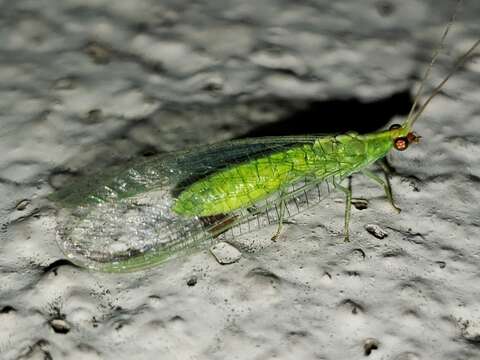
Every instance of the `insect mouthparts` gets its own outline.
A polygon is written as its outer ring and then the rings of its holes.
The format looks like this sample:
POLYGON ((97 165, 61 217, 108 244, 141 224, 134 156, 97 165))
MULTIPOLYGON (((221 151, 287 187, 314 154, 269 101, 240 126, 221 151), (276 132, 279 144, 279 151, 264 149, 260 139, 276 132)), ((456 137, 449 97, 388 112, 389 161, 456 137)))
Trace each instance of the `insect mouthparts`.
POLYGON ((414 134, 416 133, 410 132, 407 135, 408 144, 409 143, 418 143, 420 142, 421 136, 414 134))

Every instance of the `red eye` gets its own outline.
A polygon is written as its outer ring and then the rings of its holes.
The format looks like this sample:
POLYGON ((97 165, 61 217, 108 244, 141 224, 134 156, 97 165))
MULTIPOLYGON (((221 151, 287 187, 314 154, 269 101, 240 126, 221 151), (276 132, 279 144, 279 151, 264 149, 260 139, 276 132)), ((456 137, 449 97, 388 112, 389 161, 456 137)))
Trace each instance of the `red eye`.
POLYGON ((394 140, 394 146, 396 150, 403 151, 407 149, 409 143, 407 138, 405 137, 399 137, 394 140))

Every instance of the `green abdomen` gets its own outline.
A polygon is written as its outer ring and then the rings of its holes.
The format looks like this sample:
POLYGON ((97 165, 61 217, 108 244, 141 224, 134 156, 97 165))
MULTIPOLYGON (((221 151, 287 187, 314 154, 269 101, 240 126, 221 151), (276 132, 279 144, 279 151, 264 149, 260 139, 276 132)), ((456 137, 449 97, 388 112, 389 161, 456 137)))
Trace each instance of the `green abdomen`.
MULTIPOLYGON (((241 164, 233 166, 196 182, 180 193, 174 206, 174 211, 179 214, 194 216, 206 216, 225 213, 251 205, 260 199, 278 190, 285 184, 292 182, 297 177, 308 172, 311 166, 306 155, 307 148, 302 147, 276 153, 241 164)), ((309 149, 311 158, 313 153, 309 149)))
POLYGON ((332 161, 328 154, 316 152, 313 144, 307 144, 258 158, 251 161, 229 167, 210 176, 195 182, 180 193, 173 208, 176 213, 189 216, 207 216, 227 213, 237 209, 250 206, 259 200, 306 176, 318 176, 327 175, 338 168, 338 162, 332 161))

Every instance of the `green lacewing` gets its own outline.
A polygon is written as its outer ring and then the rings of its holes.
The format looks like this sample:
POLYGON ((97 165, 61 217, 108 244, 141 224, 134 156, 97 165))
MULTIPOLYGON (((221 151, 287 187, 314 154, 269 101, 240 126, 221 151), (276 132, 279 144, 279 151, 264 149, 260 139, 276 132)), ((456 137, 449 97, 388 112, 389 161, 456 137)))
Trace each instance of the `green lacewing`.
POLYGON ((283 219, 290 217, 319 202, 336 189, 346 193, 345 234, 347 240, 351 201, 351 191, 340 183, 353 173, 362 172, 383 186, 390 201, 395 207, 388 183, 367 170, 368 166, 382 158, 393 149, 403 150, 420 139, 412 131, 412 126, 457 68, 462 65, 479 44, 479 40, 459 59, 454 68, 434 90, 417 111, 417 106, 425 84, 452 22, 446 28, 422 80, 409 115, 403 125, 395 125, 386 130, 367 134, 347 133, 338 135, 269 137, 230 141, 157 156, 100 173, 95 176, 81 179, 52 194, 49 198, 57 204, 58 216, 57 241, 68 258, 75 263, 94 270, 117 272, 137 270, 162 263, 172 258, 194 251, 220 239, 237 236, 271 224, 279 224, 275 237, 280 231, 283 219))

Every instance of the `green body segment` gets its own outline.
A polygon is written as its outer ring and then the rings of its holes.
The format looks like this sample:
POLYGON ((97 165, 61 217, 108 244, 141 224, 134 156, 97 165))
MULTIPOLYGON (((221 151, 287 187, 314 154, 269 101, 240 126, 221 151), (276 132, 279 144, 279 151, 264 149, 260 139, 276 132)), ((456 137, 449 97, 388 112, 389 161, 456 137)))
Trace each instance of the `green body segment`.
POLYGON ((180 193, 172 209, 178 214, 186 216, 208 216, 228 213, 237 209, 248 207, 260 200, 305 177, 319 181, 331 176, 336 176, 341 179, 383 157, 393 147, 393 139, 404 135, 405 129, 402 128, 364 135, 360 135, 352 133, 337 136, 319 137, 314 143, 297 146, 246 162, 228 167, 203 179, 196 181, 180 193))

